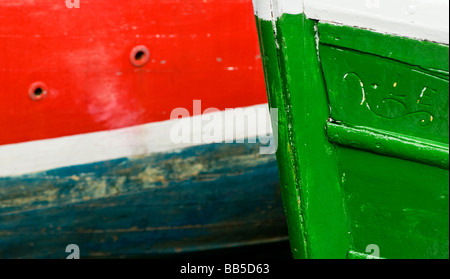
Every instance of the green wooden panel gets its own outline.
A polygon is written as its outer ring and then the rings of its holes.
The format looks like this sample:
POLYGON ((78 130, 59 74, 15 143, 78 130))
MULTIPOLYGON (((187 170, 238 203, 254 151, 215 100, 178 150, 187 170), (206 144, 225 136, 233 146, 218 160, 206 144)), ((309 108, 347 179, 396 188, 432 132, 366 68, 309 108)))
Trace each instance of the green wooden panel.
POLYGON ((418 65, 423 69, 443 74, 448 80, 449 64, 448 56, 449 54, 449 46, 425 41, 420 41, 409 38, 394 36, 386 34, 373 32, 368 30, 355 28, 346 26, 336 25, 325 23, 319 23, 320 43, 325 44, 332 45, 355 50, 366 53, 370 53, 379 56, 403 62, 412 65, 418 65))
POLYGON ((353 148, 360 149, 383 155, 400 158, 430 165, 445 169, 449 169, 449 150, 448 145, 436 143, 436 142, 413 138, 394 133, 386 133, 385 131, 370 129, 366 127, 349 127, 345 125, 341 125, 332 123, 327 123, 327 133, 330 141, 337 144, 353 148))
POLYGON ((288 228, 292 253, 295 258, 305 258, 307 253, 301 218, 297 181, 297 176, 294 170, 295 163, 289 138, 289 123, 286 111, 286 104, 281 76, 278 53, 276 43, 272 22, 263 20, 256 19, 260 43, 266 83, 266 89, 268 93, 269 107, 278 109, 278 122, 273 121, 273 125, 274 129, 278 129, 278 141, 277 160, 284 163, 279 164, 280 182, 284 209, 288 219, 288 228))
POLYGON ((283 184, 282 193, 289 225, 294 258, 370 259, 375 258, 448 258, 449 238, 449 171, 449 107, 448 46, 387 35, 359 29, 316 22, 303 15, 285 14, 273 22, 257 19, 270 107, 279 109, 279 127, 280 147, 277 155, 283 184), (366 252, 374 245, 380 248, 380 256, 366 252))
POLYGON ((348 148, 338 148, 340 173, 344 194, 344 199, 349 220, 352 240, 353 250, 361 253, 365 253, 367 245, 376 244, 380 249, 380 256, 384 258, 399 259, 449 258, 449 189, 448 185, 449 171, 417 163, 348 148))
POLYGON ((331 116, 334 120, 353 125, 364 126, 391 131, 407 135, 423 138, 449 144, 449 81, 422 71, 418 67, 373 55, 326 45, 321 45, 320 52, 329 95, 331 110, 331 116))
POLYGON ((325 124, 329 116, 327 96, 317 55, 316 38, 317 22, 308 19, 303 15, 293 15, 285 14, 274 23, 257 19, 260 34, 262 55, 266 73, 266 82, 271 108, 279 108, 279 145, 278 158, 283 186, 284 202, 290 228, 290 236, 294 258, 346 258, 350 246, 348 229, 341 196, 334 146, 328 142, 325 131, 325 124))
POLYGON ((448 46, 398 37, 347 27, 319 24, 320 41, 319 50, 329 99, 331 123, 327 123, 327 133, 330 141, 338 145, 338 163, 352 244, 349 258, 371 258, 365 253, 368 246, 374 244, 379 247, 382 258, 408 259, 423 258, 449 258, 449 171, 449 92, 448 69, 448 46))

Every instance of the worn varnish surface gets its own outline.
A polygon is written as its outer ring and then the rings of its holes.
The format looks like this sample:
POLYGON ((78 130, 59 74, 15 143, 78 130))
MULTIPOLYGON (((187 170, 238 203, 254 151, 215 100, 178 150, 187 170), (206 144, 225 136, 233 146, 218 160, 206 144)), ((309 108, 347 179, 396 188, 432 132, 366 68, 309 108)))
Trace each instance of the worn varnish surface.
POLYGON ((143 158, 131 158, 67 168, 23 176, 0 179, 0 258, 66 258, 65 247, 72 243, 80 245, 81 257, 128 257, 145 256, 156 257, 167 254, 270 242, 286 239, 285 218, 281 203, 278 180, 278 169, 274 156, 258 155, 259 146, 252 144, 215 145, 196 147, 173 153, 155 155, 143 158))

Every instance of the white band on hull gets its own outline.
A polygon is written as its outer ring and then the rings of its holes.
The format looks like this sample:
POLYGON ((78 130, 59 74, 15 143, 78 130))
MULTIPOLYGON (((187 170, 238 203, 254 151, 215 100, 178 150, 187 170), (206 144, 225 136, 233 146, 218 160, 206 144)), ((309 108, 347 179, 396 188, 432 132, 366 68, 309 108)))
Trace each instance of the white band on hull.
POLYGON ((260 19, 271 20, 284 14, 296 14, 305 13, 308 18, 323 21, 368 29, 378 32, 431 41, 440 43, 449 44, 449 0, 254 0, 255 4, 255 13, 260 19), (273 6, 274 14, 270 11, 273 6))
POLYGON ((253 0, 255 15, 262 19, 268 20, 272 20, 274 18, 280 17, 283 13, 296 14, 300 14, 304 12, 303 3, 304 0, 253 0))
MULTIPOLYGON (((189 124, 193 122, 201 123, 202 116, 196 116, 179 120, 171 120, 130 127, 116 130, 76 135, 59 138, 5 145, 0 146, 0 177, 14 176, 72 166, 87 164, 123 158, 127 158, 152 154, 179 150, 190 147, 208 144, 201 141, 182 142, 176 143, 170 138, 174 127, 187 124, 191 136, 200 138, 205 132, 204 127, 189 124)), ((247 111, 257 111, 262 112, 257 120, 262 122, 268 120, 268 126, 261 125, 256 129, 246 129, 243 125, 236 128, 234 125, 227 125, 223 127, 226 137, 223 141, 219 140, 214 142, 225 142, 252 139, 266 137, 273 132, 270 123, 269 109, 267 104, 263 104, 240 109, 247 111), (265 119, 261 119, 263 114, 265 119)), ((207 114, 208 118, 225 119, 226 115, 234 117, 243 117, 236 111, 240 108, 228 112, 220 111, 207 114)))

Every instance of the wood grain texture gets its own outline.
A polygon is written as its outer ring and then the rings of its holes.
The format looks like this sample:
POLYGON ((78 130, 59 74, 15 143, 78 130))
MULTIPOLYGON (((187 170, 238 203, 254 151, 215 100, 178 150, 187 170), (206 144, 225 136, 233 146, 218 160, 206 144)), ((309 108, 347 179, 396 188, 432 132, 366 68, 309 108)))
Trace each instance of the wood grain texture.
POLYGON ((279 241, 287 238, 286 224, 279 191, 278 172, 275 156, 258 155, 259 146, 255 144, 215 144, 187 149, 180 152, 162 154, 141 158, 128 158, 94 164, 70 167, 46 172, 0 179, 0 258, 65 258, 65 247, 73 243, 80 246, 82 257, 156 257, 169 254, 279 241))

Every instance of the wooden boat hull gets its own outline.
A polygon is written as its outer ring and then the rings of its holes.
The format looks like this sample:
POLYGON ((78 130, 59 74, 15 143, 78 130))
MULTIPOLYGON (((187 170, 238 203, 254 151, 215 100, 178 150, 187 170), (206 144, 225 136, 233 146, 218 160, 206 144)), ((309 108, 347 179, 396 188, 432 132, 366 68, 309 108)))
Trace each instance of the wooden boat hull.
POLYGON ((260 145, 250 142, 250 135, 243 131, 234 133, 229 144, 219 140, 207 142, 194 140, 204 134, 201 127, 188 127, 189 141, 174 141, 171 134, 177 124, 170 114, 180 107, 188 120, 195 122, 209 108, 215 108, 216 117, 228 109, 267 108, 267 102, 251 0, 213 1, 192 0, 182 1, 80 1, 80 6, 66 5, 66 1, 40 1, 1 1, 0 6, 0 83, 4 93, 0 105, 0 250, 0 258, 65 258, 67 245, 75 244, 79 246, 82 258, 161 257, 204 250, 278 242, 287 239, 284 214, 279 196, 277 166, 274 155, 260 155, 260 145), (195 106, 197 100, 201 102, 201 107, 195 106))
POLYGON ((448 3, 444 1, 428 1, 423 7, 405 0, 392 3, 386 1, 304 1, 254 1, 266 73, 270 106, 279 110, 280 147, 277 154, 282 178, 284 205, 287 211, 292 250, 295 258, 392 258, 396 259, 449 258, 449 122, 448 3))
POLYGON ((64 258, 68 255, 65 251, 66 246, 74 243, 80 247, 82 258, 160 257, 192 252, 269 243, 286 240, 286 228, 279 190, 277 163, 274 156, 258 156, 258 146, 253 144, 216 144, 205 146, 188 148, 181 151, 156 154, 142 158, 121 159, 65 168, 27 175, 0 179, 0 189, 2 196, 0 231, 1 258, 64 258))

